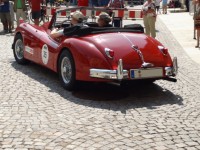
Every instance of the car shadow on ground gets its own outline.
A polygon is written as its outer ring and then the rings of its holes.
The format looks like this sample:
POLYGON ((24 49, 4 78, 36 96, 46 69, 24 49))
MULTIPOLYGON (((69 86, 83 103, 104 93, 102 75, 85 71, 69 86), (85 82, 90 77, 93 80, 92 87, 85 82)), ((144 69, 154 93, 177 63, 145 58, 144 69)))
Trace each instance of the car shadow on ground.
POLYGON ((124 112, 128 109, 133 108, 138 108, 145 107, 149 109, 156 109, 157 106, 178 104, 176 105, 183 105, 182 100, 183 102, 182 96, 176 95, 168 89, 164 89, 158 85, 154 83, 149 84, 140 82, 134 82, 130 84, 126 84, 120 87, 119 84, 100 83, 84 82, 78 82, 78 88, 73 91, 68 91, 62 88, 58 78, 58 75, 52 71, 40 66, 33 63, 24 66, 20 65, 14 61, 10 64, 18 71, 19 71, 33 79, 50 88, 49 92, 56 93, 67 100, 68 100, 77 104, 95 108, 108 109, 116 110, 124 112))

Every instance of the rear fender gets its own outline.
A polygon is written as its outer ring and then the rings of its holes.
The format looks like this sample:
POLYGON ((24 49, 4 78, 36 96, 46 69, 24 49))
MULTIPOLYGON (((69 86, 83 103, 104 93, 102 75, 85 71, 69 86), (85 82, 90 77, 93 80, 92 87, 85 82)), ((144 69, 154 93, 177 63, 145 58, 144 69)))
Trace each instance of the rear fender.
MULTIPOLYGON (((148 37, 147 40, 149 40, 148 45, 146 45, 145 49, 148 49, 148 51, 152 50, 148 48, 151 47, 151 48, 153 47, 158 50, 155 52, 152 51, 151 53, 153 54, 154 53, 157 57, 154 61, 153 63, 157 66, 161 66, 160 65, 163 67, 172 67, 173 64, 172 61, 169 51, 167 55, 165 55, 159 50, 158 46, 161 46, 166 47, 161 44, 163 43, 161 43, 155 39, 150 37, 148 37)), ((152 55, 149 55, 145 57, 148 61, 149 58, 151 60, 152 55)))
POLYGON ((56 64, 55 66, 57 67, 56 70, 58 70, 58 66, 57 66, 60 55, 64 49, 68 49, 71 53, 73 57, 75 62, 76 74, 76 80, 79 80, 90 81, 94 79, 91 79, 89 70, 92 68, 95 68, 100 69, 98 68, 105 69, 112 69, 112 67, 109 62, 105 59, 104 55, 92 44, 88 42, 80 40, 75 39, 71 38, 73 39, 66 39, 60 47, 59 46, 60 51, 58 54, 56 64))

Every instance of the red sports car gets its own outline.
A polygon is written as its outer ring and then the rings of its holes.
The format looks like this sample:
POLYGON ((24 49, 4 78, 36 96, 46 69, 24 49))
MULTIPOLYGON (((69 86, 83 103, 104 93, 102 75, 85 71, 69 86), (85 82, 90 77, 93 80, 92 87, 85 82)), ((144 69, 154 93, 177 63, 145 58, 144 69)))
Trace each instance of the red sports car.
POLYGON ((177 67, 177 58, 171 58, 167 48, 164 47, 159 41, 144 34, 143 31, 137 28, 121 28, 107 27, 103 28, 99 27, 94 27, 95 23, 88 23, 88 25, 93 27, 65 27, 69 25, 68 18, 61 22, 57 16, 63 11, 66 12, 66 10, 70 11, 71 9, 56 11, 50 22, 47 22, 40 26, 30 24, 23 22, 18 26, 15 33, 14 42, 12 46, 15 59, 20 64, 26 64, 31 61, 50 69, 58 73, 62 86, 69 90, 73 89, 76 85, 77 81, 113 82, 117 81, 118 82, 123 81, 151 79, 152 80, 163 79, 176 82, 177 67), (54 27, 59 28, 65 28, 67 29, 64 35, 58 38, 54 39, 50 37, 49 33, 54 27))

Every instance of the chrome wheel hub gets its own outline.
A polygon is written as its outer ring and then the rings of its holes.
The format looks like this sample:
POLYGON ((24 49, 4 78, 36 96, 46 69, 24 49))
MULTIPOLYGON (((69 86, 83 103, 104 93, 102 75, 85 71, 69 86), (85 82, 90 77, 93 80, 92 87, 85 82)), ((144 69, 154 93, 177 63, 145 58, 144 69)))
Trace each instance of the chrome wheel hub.
POLYGON ((19 60, 22 59, 23 59, 24 47, 23 43, 21 39, 18 39, 15 44, 15 53, 17 57, 19 60))
POLYGON ((61 73, 63 81, 67 84, 70 82, 72 75, 72 68, 71 63, 69 59, 70 58, 65 57, 62 59, 61 66, 61 73))

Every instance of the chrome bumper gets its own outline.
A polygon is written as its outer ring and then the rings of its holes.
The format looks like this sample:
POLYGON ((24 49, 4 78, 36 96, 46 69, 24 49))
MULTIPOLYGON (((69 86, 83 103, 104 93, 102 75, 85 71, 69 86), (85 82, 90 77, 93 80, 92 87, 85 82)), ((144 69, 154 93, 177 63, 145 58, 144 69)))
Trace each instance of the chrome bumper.
MULTIPOLYGON (((123 70, 123 66, 122 59, 120 59, 118 63, 118 65, 117 70, 98 69, 90 69, 90 77, 97 78, 107 79, 118 80, 127 79, 129 78, 129 74, 128 70, 123 70)), ((177 59, 178 58, 174 57, 173 62, 173 67, 165 67, 165 74, 168 78, 173 77, 175 77, 176 76, 178 72, 178 68, 177 59)), ((173 78, 172 80, 174 80, 173 78)))
POLYGON ((123 70, 123 63, 121 58, 118 63, 118 67, 117 70, 113 70, 101 69, 90 69, 90 77, 99 78, 107 79, 120 80, 129 78, 128 73, 128 71, 127 70, 123 70))
POLYGON ((173 67, 165 67, 165 75, 169 77, 171 76, 175 77, 177 75, 178 71, 178 66, 177 57, 174 57, 173 60, 173 67))

